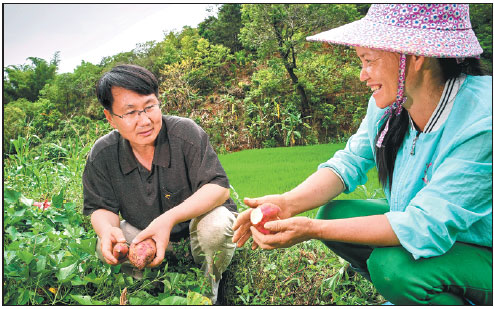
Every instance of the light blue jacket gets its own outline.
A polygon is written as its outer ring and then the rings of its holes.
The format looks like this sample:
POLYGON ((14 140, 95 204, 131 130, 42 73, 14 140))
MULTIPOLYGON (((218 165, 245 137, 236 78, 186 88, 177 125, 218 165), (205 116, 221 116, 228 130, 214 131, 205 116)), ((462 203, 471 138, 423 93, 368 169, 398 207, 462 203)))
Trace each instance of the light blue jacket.
MULTIPOLYGON (((442 255, 457 241, 492 247, 492 77, 488 76, 481 77, 467 76, 457 93, 451 100, 451 110, 448 116, 433 132, 418 134, 412 124, 398 152, 393 175, 392 192, 387 188, 383 189, 391 209, 386 215, 402 246, 412 254, 415 259, 442 255), (415 140, 414 155, 410 154, 415 140)), ((367 181, 366 172, 375 165, 374 140, 381 123, 380 119, 385 110, 377 107, 372 97, 369 102, 367 113, 358 130, 349 140, 344 150, 339 151, 328 161, 321 164, 318 168, 331 168, 340 175, 346 186, 345 193, 350 193, 359 185, 363 184, 367 181)))

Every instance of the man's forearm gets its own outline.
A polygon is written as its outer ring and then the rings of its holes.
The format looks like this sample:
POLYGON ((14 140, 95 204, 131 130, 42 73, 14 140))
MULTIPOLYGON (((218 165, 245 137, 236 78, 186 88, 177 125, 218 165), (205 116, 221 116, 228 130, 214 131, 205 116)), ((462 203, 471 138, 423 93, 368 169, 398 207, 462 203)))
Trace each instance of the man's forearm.
POLYGON ((100 237, 106 231, 111 227, 120 227, 120 220, 118 215, 112 212, 105 209, 98 209, 91 214, 91 223, 96 233, 100 237))
POLYGON ((223 204, 229 197, 229 189, 220 186, 215 184, 206 184, 179 205, 167 211, 154 220, 163 220, 172 226, 199 216, 223 204))
POLYGON ((344 185, 338 176, 330 169, 326 168, 321 168, 310 176, 303 182, 295 188, 287 192, 282 195, 285 201, 287 206, 292 214, 292 216, 325 204, 340 194, 344 189, 344 185))

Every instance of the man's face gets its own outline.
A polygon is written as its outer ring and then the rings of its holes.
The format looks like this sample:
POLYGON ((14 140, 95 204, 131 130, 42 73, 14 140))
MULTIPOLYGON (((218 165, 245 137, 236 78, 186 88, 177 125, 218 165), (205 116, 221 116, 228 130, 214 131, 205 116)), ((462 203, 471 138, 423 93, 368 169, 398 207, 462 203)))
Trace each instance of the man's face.
POLYGON ((127 117, 121 118, 115 115, 122 115, 134 111, 142 111, 146 108, 159 103, 155 94, 146 95, 142 95, 130 90, 119 87, 112 87, 111 91, 113 96, 113 114, 106 110, 104 112, 107 119, 113 128, 117 129, 122 136, 130 142, 132 148, 147 146, 153 146, 162 126, 162 115, 159 107, 151 108, 152 111, 142 112, 134 117, 127 117))

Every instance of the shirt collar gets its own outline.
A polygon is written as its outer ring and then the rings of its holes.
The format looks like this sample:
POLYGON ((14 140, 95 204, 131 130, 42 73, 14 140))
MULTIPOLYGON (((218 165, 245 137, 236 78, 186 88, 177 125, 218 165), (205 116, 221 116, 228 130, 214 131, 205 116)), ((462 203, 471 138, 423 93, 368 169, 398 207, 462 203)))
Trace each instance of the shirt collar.
POLYGON ((171 162, 170 153, 170 147, 167 128, 165 115, 162 118, 162 127, 156 141, 154 157, 153 158, 153 164, 155 164, 164 167, 169 167, 171 162))
POLYGON ((119 144, 119 152, 118 156, 121 169, 124 174, 128 174, 129 173, 136 168, 137 168, 137 162, 135 157, 132 151, 132 147, 130 145, 129 141, 125 139, 120 135, 119 144))
MULTIPOLYGON (((153 164, 158 165, 164 167, 169 167, 170 163, 170 148, 168 136, 166 126, 165 118, 163 115, 162 120, 162 127, 156 139, 155 144, 155 148, 153 160, 153 164)), ((132 148, 128 140, 124 139, 120 134, 119 147, 119 161, 121 169, 124 174, 128 174, 137 167, 137 161, 133 153, 132 148)))

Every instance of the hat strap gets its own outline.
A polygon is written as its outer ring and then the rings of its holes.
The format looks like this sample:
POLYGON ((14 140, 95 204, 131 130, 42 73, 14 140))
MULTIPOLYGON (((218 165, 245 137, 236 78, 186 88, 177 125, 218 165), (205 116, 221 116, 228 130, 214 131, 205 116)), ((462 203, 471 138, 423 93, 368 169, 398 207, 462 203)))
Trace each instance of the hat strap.
POLYGON ((384 138, 387 133, 389 128, 389 124, 390 120, 393 115, 397 116, 401 113, 403 106, 404 102, 406 101, 406 97, 404 97, 405 72, 406 64, 406 54, 400 54, 399 67, 399 72, 398 89, 396 99, 391 106, 387 108, 387 109, 379 121, 380 122, 384 117, 388 116, 388 118, 385 127, 382 131, 376 143, 376 147, 381 148, 384 138))

